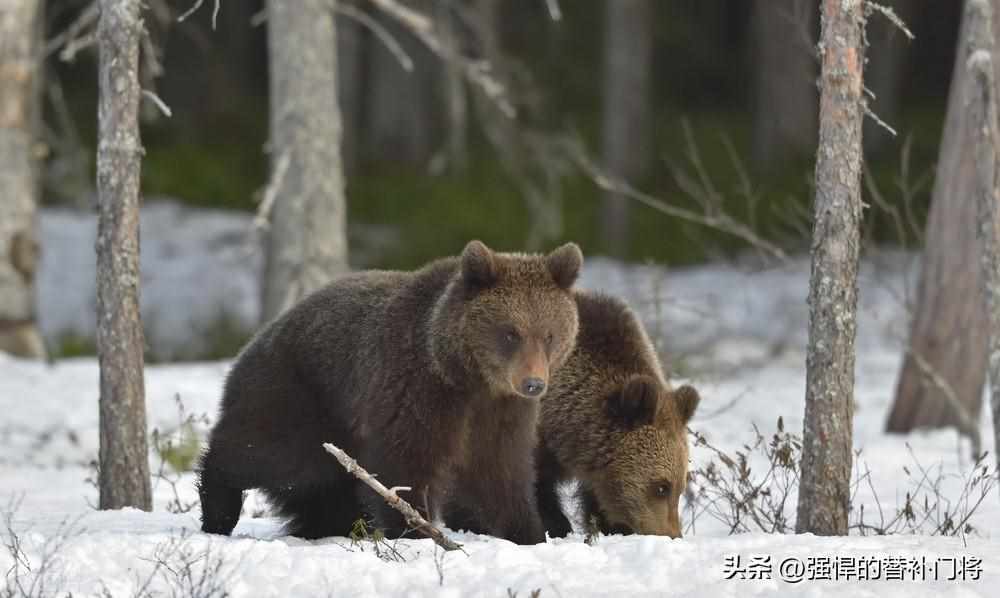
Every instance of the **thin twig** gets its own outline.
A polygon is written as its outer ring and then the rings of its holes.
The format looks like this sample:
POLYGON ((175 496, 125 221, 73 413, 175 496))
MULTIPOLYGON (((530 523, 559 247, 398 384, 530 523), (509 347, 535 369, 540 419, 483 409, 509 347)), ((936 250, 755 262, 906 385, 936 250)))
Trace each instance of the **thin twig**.
POLYGON ((968 436, 972 444, 973 459, 981 453, 981 438, 978 427, 948 381, 938 373, 930 363, 917 351, 910 349, 909 353, 913 356, 914 362, 924 377, 940 391, 943 398, 957 418, 960 430, 968 436))
POLYGON ((353 19, 368 29, 381 41, 400 64, 405 71, 412 72, 414 68, 413 61, 400 44, 386 28, 365 12, 351 5, 340 3, 336 3, 335 12, 339 15, 353 19))
POLYGON ((99 2, 95 0, 86 7, 69 26, 49 40, 45 45, 44 56, 49 56, 62 48, 74 47, 71 53, 67 55, 65 50, 59 57, 64 61, 70 61, 80 47, 76 44, 79 37, 87 37, 81 33, 96 23, 100 14, 99 2))
POLYGON ((423 518, 418 511, 414 508, 404 499, 396 493, 402 490, 410 490, 410 488, 399 486, 388 489, 371 474, 359 465, 357 461, 341 449, 330 443, 323 443, 324 449, 335 457, 342 466, 350 473, 369 486, 385 499, 387 504, 398 511, 403 515, 408 526, 423 533, 437 544, 447 551, 460 550, 461 546, 448 538, 436 527, 423 518))
MULTIPOLYGON (((200 8, 204 2, 204 0, 196 0, 195 4, 185 12, 178 17, 177 22, 183 22, 200 8)), ((220 10, 221 0, 214 0, 214 7, 212 15, 212 29, 216 31, 217 25, 217 18, 220 10)))
POLYGON ((505 116, 513 119, 516 115, 516 109, 507 96, 505 86, 491 74, 491 66, 487 61, 474 60, 462 55, 444 43, 435 32, 432 20, 425 15, 407 7, 394 0, 369 0, 382 12, 402 25, 424 43, 433 53, 446 60, 457 64, 468 81, 483 91, 498 107, 505 116))
POLYGON ((148 99, 168 118, 172 116, 172 112, 169 106, 155 93, 149 90, 143 89, 141 94, 148 99))
POLYGON ((287 171, 290 164, 290 153, 285 152, 278 158, 273 175, 264 192, 263 198, 253 221, 254 230, 259 231, 263 231, 269 229, 270 214, 284 180, 287 171))
MULTIPOLYGON (((634 200, 662 213, 721 231, 742 239, 752 246, 780 261, 787 261, 787 255, 780 247, 761 237, 749 227, 737 221, 719 209, 715 198, 710 199, 702 197, 698 199, 705 211, 701 213, 685 208, 670 204, 658 198, 638 191, 624 181, 614 178, 602 168, 582 149, 581 144, 577 143, 568 148, 568 153, 581 169, 602 190, 634 200)), ((709 188, 707 193, 714 194, 714 189, 709 188)))

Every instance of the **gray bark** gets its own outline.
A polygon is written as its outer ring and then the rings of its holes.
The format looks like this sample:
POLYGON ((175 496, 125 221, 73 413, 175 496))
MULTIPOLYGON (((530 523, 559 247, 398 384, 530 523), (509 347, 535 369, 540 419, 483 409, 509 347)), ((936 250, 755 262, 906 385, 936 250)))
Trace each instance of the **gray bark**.
MULTIPOLYGON (((978 298, 981 281, 981 269, 968 267, 980 255, 975 233, 977 226, 977 208, 975 199, 974 142, 968 120, 969 70, 964 66, 969 52, 966 45, 970 24, 967 12, 963 17, 949 99, 930 211, 927 221, 923 264, 908 347, 899 378, 894 402, 887 423, 887 432, 905 433, 922 427, 936 428, 954 426, 971 438, 975 438, 986 376, 988 329, 985 307, 978 298)), ((997 24, 993 22, 993 35, 996 40, 997 24)), ((1000 0, 991 0, 995 11, 1000 0)))
POLYGON ((40 358, 45 356, 44 346, 37 326, 34 280, 38 255, 38 245, 36 237, 36 208, 39 191, 39 149, 35 136, 40 110, 39 90, 42 77, 42 62, 38 59, 43 9, 43 0, 0 0, 0 351, 24 357, 40 358))
POLYGON ((810 315, 807 361, 805 415, 796 531, 827 535, 846 535, 848 530, 852 437, 858 261, 862 212, 861 192, 863 101, 864 29, 863 1, 823 0, 821 37, 822 61, 819 138, 815 176, 816 186, 809 299, 810 315))
POLYGON ((148 457, 143 370, 143 334, 140 317, 139 214, 140 173, 142 150, 138 119, 141 94, 138 77, 139 46, 141 37, 140 0, 101 0, 101 15, 98 28, 99 70, 99 131, 97 155, 97 185, 99 208, 97 251, 97 345, 100 370, 100 446, 99 503, 101 510, 128 507, 152 510, 148 457))
MULTIPOLYGON (((602 139, 603 161, 608 174, 635 185, 649 168, 653 126, 651 99, 651 88, 654 12, 651 0, 606 0, 603 81, 602 139)), ((613 256, 624 257, 628 249, 630 201, 623 196, 609 193, 604 197, 600 223, 601 236, 604 248, 613 256)))
POLYGON ((268 233, 263 295, 264 320, 272 319, 307 294, 319 289, 338 275, 348 271, 346 200, 340 145, 342 132, 336 81, 337 68, 336 39, 333 4, 330 0, 303 0, 295 3, 272 0, 268 2, 268 35, 270 59, 271 137, 272 171, 281 179, 271 181, 277 192, 268 233), (280 173, 278 166, 284 159, 289 166, 280 173))
MULTIPOLYGON (((993 61, 995 46, 992 34, 993 10, 988 0, 971 0, 965 5, 970 21, 968 46, 972 52, 968 64, 975 85, 970 92, 970 126, 976 141, 977 200, 979 216, 979 233, 984 303, 989 321, 989 376, 995 447, 1000 447, 1000 191, 997 146, 1000 141, 998 133, 996 80, 993 61)), ((995 459, 1000 466, 1000 455, 995 452, 995 459)))
POLYGON ((754 113, 752 135, 752 156, 754 164, 761 170, 781 169, 783 160, 794 154, 803 154, 816 146, 818 93, 816 84, 817 74, 817 63, 812 53, 816 15, 816 0, 755 0, 752 17, 751 40, 753 45, 754 101, 754 113))

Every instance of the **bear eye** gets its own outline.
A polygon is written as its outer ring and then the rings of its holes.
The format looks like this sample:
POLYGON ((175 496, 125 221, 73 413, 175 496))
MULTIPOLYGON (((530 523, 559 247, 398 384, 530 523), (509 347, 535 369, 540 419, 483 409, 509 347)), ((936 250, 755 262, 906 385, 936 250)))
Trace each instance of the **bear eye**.
POLYGON ((516 330, 509 328, 502 331, 504 341, 509 345, 513 346, 519 342, 520 338, 516 330))
POLYGON ((545 343, 547 347, 551 348, 552 345, 554 340, 554 335, 552 332, 548 332, 548 333, 545 339, 545 343))
POLYGON ((666 498, 670 496, 671 492, 671 482, 663 480, 665 481, 660 481, 654 482, 652 486, 653 494, 656 498, 666 498))

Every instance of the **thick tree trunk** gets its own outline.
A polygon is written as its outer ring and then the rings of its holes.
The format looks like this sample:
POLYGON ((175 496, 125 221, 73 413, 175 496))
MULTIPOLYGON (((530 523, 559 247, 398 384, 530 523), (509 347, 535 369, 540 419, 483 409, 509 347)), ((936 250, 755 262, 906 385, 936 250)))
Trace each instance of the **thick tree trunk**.
MULTIPOLYGON (((605 25, 602 126, 603 162, 609 174, 633 184, 647 172, 650 163, 653 125, 651 101, 651 88, 654 12, 651 0, 605 0, 605 25)), ((624 257, 628 250, 630 202, 621 195, 605 194, 599 225, 603 246, 612 256, 624 257)))
POLYGON ((332 279, 348 270, 345 189, 341 158, 341 123, 336 82, 337 66, 333 3, 329 0, 304 0, 293 3, 280 0, 270 0, 268 4, 268 34, 270 58, 271 154, 276 200, 271 213, 263 294, 264 319, 270 320, 304 296, 322 287, 332 279))
POLYGON ((20 356, 37 358, 44 357, 45 349, 36 322, 35 293, 34 280, 38 251, 36 236, 36 207, 39 190, 39 155, 35 140, 36 124, 40 110, 39 92, 42 75, 42 64, 39 58, 43 1, 39 0, 0 0, 0 351, 20 356))
POLYGON ((151 510, 151 486, 148 465, 143 369, 143 334, 140 317, 139 208, 140 174, 142 149, 139 131, 138 114, 141 97, 138 75, 139 46, 142 30, 140 15, 141 0, 101 0, 101 15, 98 27, 99 67, 99 132, 97 158, 97 185, 99 208, 97 247, 97 345, 100 368, 100 446, 99 504, 102 509, 129 507, 151 510))
MULTIPOLYGON (((969 46, 972 52, 968 63, 974 84, 970 94, 970 128, 976 140, 977 199, 979 218, 979 235, 983 281, 983 298, 989 321, 989 366, 990 394, 994 431, 994 446, 1000 448, 1000 193, 997 145, 1000 141, 997 116, 997 92, 994 65, 995 42, 992 35, 993 11, 988 0, 971 0, 966 6, 969 16, 969 46)), ((1000 456, 994 448, 995 458, 1000 466, 1000 456)))
MULTIPOLYGON (((968 51, 966 44, 970 25, 967 11, 963 18, 948 104, 947 112, 926 234, 922 271, 908 347, 898 382, 895 400, 887 422, 887 432, 905 433, 920 427, 955 427, 972 437, 979 418, 987 364, 987 319, 982 301, 978 300, 982 271, 967 266, 979 256, 976 238, 977 210, 975 198, 974 141, 968 123, 969 70, 965 67, 968 51)), ((995 10, 1000 0, 991 0, 995 10)), ((993 31, 996 40, 997 26, 994 22, 993 31)))
POLYGON ((864 21, 862 0, 824 0, 821 40, 822 62, 819 140, 815 178, 816 186, 809 299, 810 313, 804 430, 796 531, 827 535, 846 535, 848 530, 852 437, 858 259, 862 211, 861 192, 864 45, 863 36, 864 21))
POLYGON ((811 52, 816 18, 815 0, 754 0, 750 41, 753 45, 754 109, 752 136, 752 156, 754 164, 761 170, 780 169, 783 160, 796 153, 803 154, 816 146, 818 93, 816 88, 817 69, 816 62, 811 52))

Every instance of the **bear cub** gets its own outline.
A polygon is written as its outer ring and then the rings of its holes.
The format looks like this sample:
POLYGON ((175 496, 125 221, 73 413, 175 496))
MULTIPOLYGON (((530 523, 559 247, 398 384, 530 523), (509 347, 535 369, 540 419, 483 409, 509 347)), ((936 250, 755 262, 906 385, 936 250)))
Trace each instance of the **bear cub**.
MULTIPOLYGON (((577 312, 571 289, 582 265, 582 255, 576 244, 566 244, 544 256, 493 252, 481 242, 471 241, 460 256, 438 260, 414 272, 370 271, 345 276, 311 295, 266 326, 240 352, 226 380, 218 419, 200 463, 199 484, 203 531, 228 535, 236 525, 246 489, 261 489, 287 523, 289 534, 309 538, 348 534, 353 523, 365 514, 391 538, 406 532, 404 519, 378 496, 347 473, 320 446, 330 441, 353 456, 387 486, 411 486, 410 503, 433 512, 443 503, 454 471, 483 437, 469 422, 473 406, 516 397, 536 402, 574 346, 577 329, 577 312)), ((537 508, 532 500, 498 505, 504 524, 493 528, 496 534, 521 544, 545 541, 537 508), (536 521, 532 527, 511 522, 536 521)), ((493 496, 531 495, 534 473, 517 479, 487 475, 497 483, 493 496)), ((497 460, 479 464, 492 471, 505 470, 507 463, 497 460)), ((524 430, 503 429, 499 437, 524 435, 524 430)))
POLYGON ((686 488, 688 461, 687 425, 701 398, 691 386, 670 389, 652 345, 639 320, 623 301, 596 293, 575 292, 580 327, 576 347, 556 376, 541 406, 536 457, 538 504, 547 530, 552 537, 563 537, 572 529, 560 506, 556 484, 567 479, 579 480, 579 496, 586 525, 594 523, 602 533, 637 533, 681 537, 679 498, 686 488))

